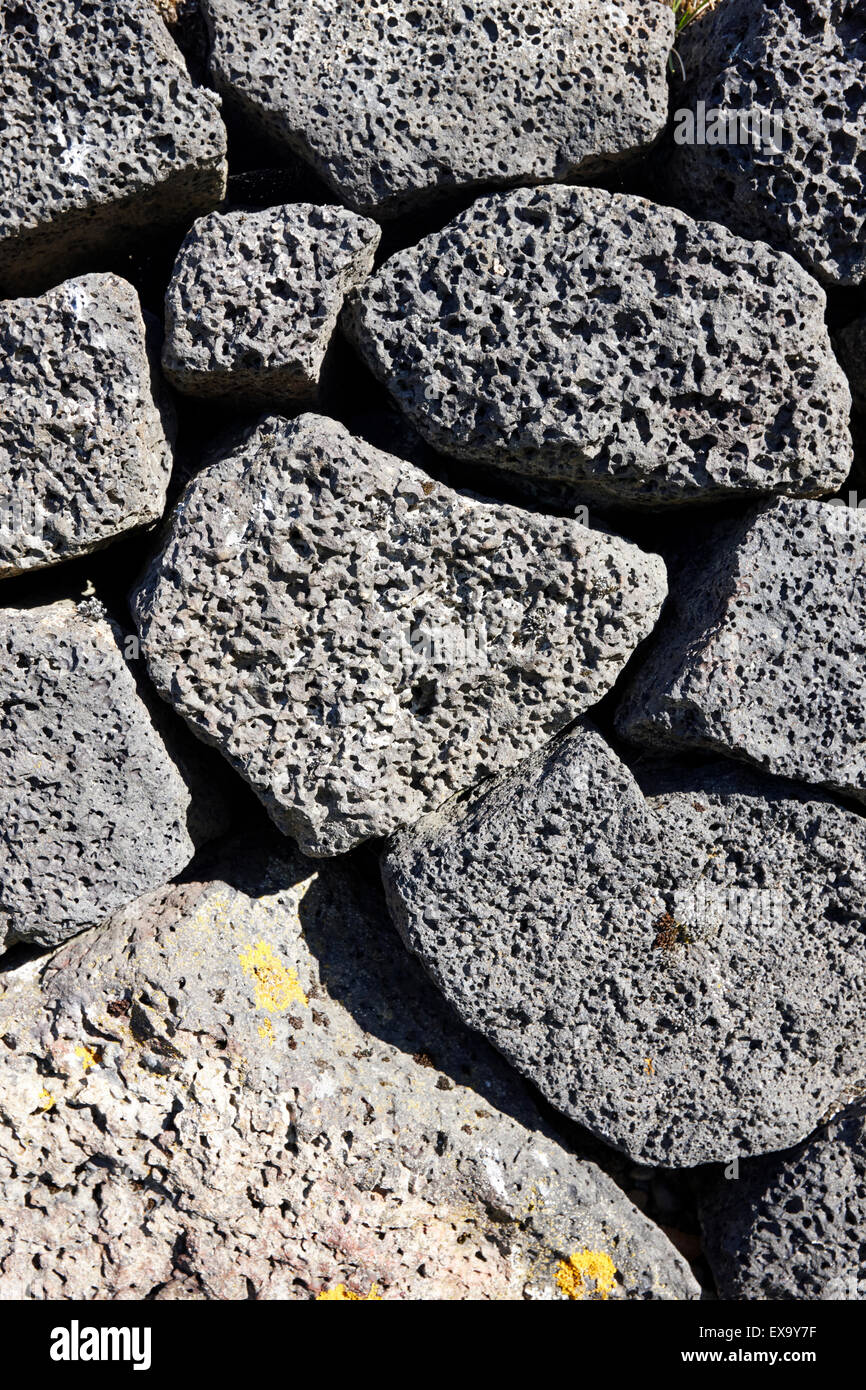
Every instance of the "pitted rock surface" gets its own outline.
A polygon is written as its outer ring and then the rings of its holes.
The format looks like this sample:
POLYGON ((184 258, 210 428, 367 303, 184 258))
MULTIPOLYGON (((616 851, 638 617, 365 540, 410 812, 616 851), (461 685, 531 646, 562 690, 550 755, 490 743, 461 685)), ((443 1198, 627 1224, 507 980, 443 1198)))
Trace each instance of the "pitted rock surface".
POLYGON ((182 226, 219 203, 226 189, 225 135, 215 94, 192 86, 183 59, 149 0, 2 0, 4 42, 0 57, 0 296, 40 291, 132 233, 182 226))
POLYGON ((745 493, 818 494, 835 490, 851 468, 850 393, 824 325, 826 295, 807 273, 761 243, 746 243, 723 228, 629 195, 614 195, 595 188, 529 189, 481 198, 442 230, 391 257, 346 307, 346 325, 365 361, 431 446, 449 456, 576 484, 590 499, 649 504, 716 500, 745 493))
MULTIPOLYGON (((601 1256, 611 1276, 610 1298, 694 1298, 699 1290, 680 1254, 601 1171, 557 1144, 518 1082, 480 1040, 467 1035, 392 936, 379 895, 344 865, 316 866, 288 852, 271 860, 248 892, 219 882, 189 884, 146 896, 117 916, 105 931, 87 933, 50 956, 2 976, 0 1012, 4 1083, 0 1097, 0 1290, 5 1298, 312 1298, 348 1287, 356 1296, 388 1299, 557 1298, 557 1266, 574 1253, 601 1256)), ((586 1279, 579 1290, 588 1298, 605 1296, 605 1284, 586 1279)))
POLYGON ((321 369, 346 292, 359 286, 370 272, 380 235, 377 225, 342 208, 298 203, 254 212, 215 213, 195 223, 182 246, 166 296, 166 337, 162 358, 164 373, 176 388, 191 395, 231 397, 268 402, 312 402, 316 397, 321 369))
POLYGON ((44 607, 0 611, 0 950, 18 940, 51 946, 101 921, 142 893, 166 882, 186 866, 196 849, 188 823, 196 827, 188 785, 156 730, 121 652, 119 635, 97 605, 63 601, 44 607))
POLYGON ((618 730, 631 741, 659 748, 714 750, 760 764, 773 772, 833 789, 866 801, 866 690, 863 679, 863 634, 866 623, 866 514, 852 507, 833 503, 778 499, 739 522, 721 529, 709 550, 680 576, 669 612, 617 715, 618 730))
POLYGON ((722 1298, 761 1300, 829 1300, 862 1301, 866 1295, 866 1265, 863 1254, 863 1230, 866 1223, 866 1109, 861 1101, 833 1119, 793 1151, 750 1161, 741 1166, 735 1180, 719 1177, 705 1186, 701 1211, 706 1251, 722 1298))
POLYGON ((687 81, 672 97, 673 108, 695 112, 702 101, 712 124, 715 112, 767 122, 767 138, 677 145, 665 148, 664 157, 672 193, 683 205, 751 239, 761 239, 793 255, 824 283, 859 285, 866 274, 866 142, 862 114, 866 101, 866 15, 859 0, 728 0, 684 30, 678 46, 687 81))
POLYGON ((307 414, 295 422, 269 416, 239 448, 192 481, 174 514, 167 540, 132 601, 148 666, 156 686, 203 740, 218 747, 258 794, 278 827, 315 855, 335 854, 390 831, 481 778, 515 763, 602 696, 657 617, 667 588, 662 561, 617 538, 577 523, 467 498, 434 481, 408 462, 383 454, 323 417, 307 414))
POLYGON ((340 0, 280 0, 202 0, 213 40, 211 72, 214 85, 259 132, 305 158, 349 207, 377 217, 392 217, 448 191, 594 176, 649 147, 664 129, 667 113, 666 63, 673 36, 672 17, 663 6, 635 0, 566 0, 554 9, 536 0, 488 0, 481 9, 451 0, 378 0, 360 7, 340 0))
POLYGON ((866 1054, 861 1025, 866 993, 866 821, 825 798, 725 765, 658 778, 649 799, 598 734, 584 725, 470 798, 457 798, 395 837, 382 862, 393 921, 466 1023, 486 1036, 554 1105, 639 1162, 677 1167, 777 1150, 802 1139, 863 1071, 866 1054))
POLYGON ((130 529, 158 521, 164 509, 173 458, 151 379, 141 308, 134 288, 113 274, 94 274, 69 280, 41 297, 0 302, 0 578, 79 556, 105 545, 130 529))

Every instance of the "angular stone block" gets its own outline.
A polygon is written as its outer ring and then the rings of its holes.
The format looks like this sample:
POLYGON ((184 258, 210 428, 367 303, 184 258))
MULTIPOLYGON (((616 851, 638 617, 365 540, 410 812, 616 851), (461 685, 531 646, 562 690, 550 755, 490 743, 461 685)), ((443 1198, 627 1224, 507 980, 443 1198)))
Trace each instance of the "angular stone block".
POLYGON ((192 85, 183 60, 150 0, 9 0, 3 11, 4 43, 0 55, 0 295, 32 294, 73 273, 127 238, 183 226, 221 201, 226 187, 226 136, 216 95, 192 85))
POLYGON ((866 1059, 862 1020, 866 997, 866 820, 823 797, 724 764, 647 781, 648 797, 598 734, 585 725, 468 798, 454 799, 394 838, 382 861, 394 923, 467 1025, 483 1034, 558 1108, 640 1163, 682 1167, 770 1152, 801 1140, 862 1075, 866 1059))
POLYGON ((321 369, 346 293, 362 284, 371 270, 381 231, 375 224, 339 207, 293 204, 252 212, 215 213, 195 223, 180 250, 166 297, 166 334, 162 357, 163 369, 170 383, 186 394, 237 400, 243 403, 307 404, 316 400, 321 369))
POLYGON ((216 89, 261 133, 306 160, 351 208, 378 218, 396 216, 446 193, 479 187, 594 177, 649 147, 664 128, 667 116, 667 59, 673 36, 672 16, 664 6, 633 0, 565 0, 554 9, 538 0, 487 0, 482 9, 442 0, 380 0, 363 6, 339 0, 280 0, 202 0, 212 37, 211 73, 216 89))
POLYGON ((695 121, 691 140, 664 148, 664 159, 670 194, 696 214, 721 222, 748 239, 761 239, 789 253, 826 284, 857 285, 866 276, 866 139, 862 118, 866 92, 866 15, 861 4, 843 0, 726 0, 683 32, 678 47, 686 81, 673 95, 675 133, 679 111, 686 112, 680 133, 687 136, 689 118, 695 121))
POLYGON ((62 601, 45 607, 0 610, 0 817, 4 833, 0 849, 0 949, 20 940, 48 947, 101 922, 142 893, 167 882, 188 864, 196 848, 189 825, 195 822, 190 788, 157 730, 121 652, 117 633, 97 605, 62 601))
POLYGON ((697 1282, 667 1239, 595 1165, 562 1148, 514 1075, 482 1043, 463 1030, 389 930, 380 896, 342 865, 316 866, 296 855, 272 856, 254 870, 248 846, 240 861, 245 887, 195 882, 148 895, 117 916, 107 931, 87 933, 44 960, 0 976, 0 1039, 4 1080, 0 1101, 0 1297, 9 1298, 522 1299, 560 1298, 563 1273, 573 1297, 624 1299, 695 1298, 697 1282))
POLYGON ((658 615, 666 590, 663 562, 630 544, 577 523, 465 497, 430 479, 419 468, 365 445, 332 420, 308 414, 293 422, 268 416, 240 447, 192 481, 174 514, 166 543, 133 600, 149 670, 158 689, 203 740, 217 747, 255 790, 278 827, 315 855, 336 854, 415 819, 421 812, 535 749, 606 692, 658 615))
POLYGON ((866 623, 866 513, 840 503, 780 499, 724 528, 679 576, 667 615, 617 714, 617 729, 629 740, 655 748, 714 751, 762 765, 774 773, 829 788, 866 801, 866 688, 863 677, 863 634, 866 623))
POLYGON ((69 280, 40 297, 0 302, 0 578, 55 564, 101 548, 129 530, 156 522, 163 513, 173 459, 154 386, 139 298, 130 284, 113 274, 93 274, 69 280))
POLYGON ((429 444, 447 456, 571 484, 589 501, 648 505, 716 501, 760 493, 818 494, 835 491, 851 467, 850 393, 825 329, 826 294, 804 270, 763 244, 746 242, 721 227, 635 197, 586 188, 557 187, 493 195, 480 199, 441 230, 391 257, 347 305, 344 321, 364 360, 429 444))

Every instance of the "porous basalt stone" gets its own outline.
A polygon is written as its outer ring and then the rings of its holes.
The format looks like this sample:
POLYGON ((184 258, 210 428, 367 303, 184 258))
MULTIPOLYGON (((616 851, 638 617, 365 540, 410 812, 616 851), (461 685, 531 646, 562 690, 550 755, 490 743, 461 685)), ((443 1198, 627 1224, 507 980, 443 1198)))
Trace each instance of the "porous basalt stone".
MULTIPOLYGON (((188 864, 196 848, 187 822, 194 822, 190 789, 157 730, 121 652, 118 635, 97 604, 62 601, 45 607, 0 609, 0 821, 4 827, 0 851, 0 949, 20 941, 50 946, 99 923, 143 892, 167 882, 188 864)), ((195 828, 204 837, 205 818, 195 828)))
POLYGON ((728 1176, 718 1175, 704 1184, 701 1199, 701 1217, 706 1252, 721 1298, 759 1300, 829 1300, 862 1301, 866 1295, 866 1268, 863 1256, 863 1230, 866 1223, 866 1108, 861 1101, 824 1125, 802 1145, 784 1154, 746 1162, 728 1176))
POLYGON ((863 1071, 866 1050, 860 1021, 866 997, 866 821, 825 798, 726 764, 647 781, 648 798, 597 732, 584 725, 470 797, 453 800, 395 837, 383 858, 384 881, 395 924, 465 1022, 488 1038, 558 1108, 639 1162, 678 1167, 769 1152, 801 1140, 863 1071))
POLYGON ((238 399, 245 402, 298 404, 315 401, 321 369, 346 293, 358 287, 369 274, 380 235, 377 225, 340 207, 294 204, 253 212, 215 213, 195 223, 180 251, 166 297, 166 335, 162 357, 163 370, 172 385, 186 394, 238 399))
MULTIPOLYGON (((103 932, 86 934, 51 956, 0 976, 0 1048, 5 1076, 0 1101, 0 1296, 7 1298, 311 1299, 325 1294, 389 1300, 558 1298, 559 1263, 591 1251, 612 1275, 612 1299, 690 1299, 699 1295, 695 1279, 667 1239, 596 1166, 561 1147, 518 1081, 482 1041, 465 1032, 393 936, 379 894, 349 865, 316 866, 287 851, 258 861, 248 845, 231 868, 244 886, 196 882, 151 894, 125 909, 103 932)), ((577 1291, 588 1298, 604 1297, 607 1288, 588 1278, 577 1291)))
POLYGON ((514 763, 602 697, 657 617, 667 589, 662 561, 626 542, 568 519, 545 517, 463 496, 434 481, 410 463, 377 451, 331 420, 307 414, 294 422, 270 416, 236 450, 193 480, 173 516, 167 540, 132 600, 145 655, 155 686, 203 740, 216 746, 256 791, 278 827, 315 855, 338 854, 371 837, 385 835, 472 782, 514 763))
POLYGON ((215 93, 193 87, 181 56, 149 0, 6 0, 2 13, 4 43, 0 59, 0 109, 3 113, 0 146, 0 295, 34 293, 82 267, 107 250, 115 251, 125 237, 184 225, 217 204, 224 195, 226 179, 226 138, 215 93))
POLYGON ((833 789, 866 801, 866 690, 863 679, 863 633, 866 622, 866 514, 840 503, 779 499, 720 531, 704 553, 680 575, 665 619, 617 714, 617 728, 630 741, 658 748, 712 750, 763 765, 772 772, 833 789))
POLYGON ((762 240, 790 253, 826 284, 856 285, 866 276, 866 142, 861 115, 866 97, 866 15, 857 0, 727 0, 684 31, 677 45, 686 81, 673 95, 674 109, 696 113, 701 101, 707 113, 723 112, 725 118, 745 115, 765 123, 766 137, 702 143, 673 143, 663 151, 669 192, 688 209, 726 225, 745 237, 762 240))
POLYGON ((155 397, 146 344, 146 331, 136 291, 126 281, 112 274, 93 274, 69 280, 40 297, 0 302, 0 579, 89 553, 134 528, 155 522, 162 515, 173 460, 159 403, 155 397))
POLYGON ((650 504, 719 500, 744 494, 833 492, 851 469, 850 391, 833 353, 825 323, 826 294, 805 271, 763 244, 745 242, 713 223, 693 221, 680 211, 596 189, 559 187, 498 194, 480 199, 443 229, 391 257, 347 305, 344 322, 365 361, 427 441, 444 455, 572 484, 588 500, 650 504))
POLYGON ((341 0, 280 0, 202 0, 212 37, 211 74, 215 85, 240 115, 286 150, 302 155, 349 207, 379 218, 395 216, 445 193, 481 187, 593 177, 649 147, 664 128, 667 116, 666 63, 673 36, 673 19, 665 6, 634 0, 568 0, 554 8, 535 0, 490 0, 480 9, 444 0, 378 0, 360 7, 341 0))

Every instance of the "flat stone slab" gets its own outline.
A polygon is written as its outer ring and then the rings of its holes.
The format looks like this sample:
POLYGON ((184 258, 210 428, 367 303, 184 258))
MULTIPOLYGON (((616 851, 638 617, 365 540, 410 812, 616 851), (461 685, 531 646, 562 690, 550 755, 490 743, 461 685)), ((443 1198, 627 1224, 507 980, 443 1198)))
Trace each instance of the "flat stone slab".
POLYGON ((666 618, 617 715, 618 730, 629 740, 656 748, 709 749, 760 764, 775 773, 833 789, 866 801, 866 688, 863 677, 863 632, 866 625, 866 513, 845 505, 781 498, 719 532, 704 557, 687 567, 678 581, 666 618))
POLYGON ((214 213, 196 222, 182 245, 166 296, 166 333, 162 356, 163 371, 172 385, 185 394, 269 403, 310 403, 316 399, 321 369, 347 291, 357 288, 369 275, 381 232, 376 224, 340 207, 291 204, 250 212, 214 213))
POLYGON ((466 1024, 488 1038, 556 1107, 640 1163, 684 1167, 778 1150, 801 1140, 862 1073, 866 1056, 862 1019, 866 996, 866 821, 828 799, 723 763, 697 771, 647 776, 646 794, 598 734, 585 724, 469 798, 457 798, 396 836, 383 857, 383 876, 394 922, 466 1024))
POLYGON ((40 297, 0 302, 0 579, 89 553, 134 528, 154 523, 162 516, 173 459, 153 385, 141 310, 135 289, 115 274, 92 274, 67 281, 40 297))
POLYGON ((572 1297, 624 1299, 695 1299, 699 1287, 675 1248, 604 1173, 559 1144, 517 1080, 483 1042, 464 1031, 393 935, 379 894, 343 864, 318 867, 287 851, 256 866, 248 846, 237 863, 253 881, 235 889, 222 882, 192 883, 148 895, 117 916, 106 931, 85 934, 47 958, 0 976, 0 1048, 5 1072, 0 1104, 0 1292, 3 1298, 169 1299, 546 1299, 572 1297))
POLYGON ((866 13, 846 0, 780 0, 757 4, 752 0, 727 0, 681 33, 678 48, 687 82, 672 93, 675 132, 679 111, 686 112, 681 131, 693 141, 664 147, 664 158, 670 193, 683 205, 751 239, 761 239, 794 256, 825 284, 859 285, 866 274, 866 197, 863 181, 866 141, 861 113, 866 96, 866 13))
POLYGON ((29 0, 24 4, 6 6, 4 44, 0 60, 0 105, 5 123, 0 151, 0 295, 33 293, 72 273, 106 250, 115 250, 124 237, 183 226, 221 201, 226 189, 226 138, 216 94, 192 85, 183 59, 150 0, 29 0))
POLYGON ((270 416, 235 450, 193 480, 174 514, 166 542, 132 601, 145 655, 155 686, 203 740, 217 747, 252 786, 278 827, 314 856, 339 854, 368 838, 385 835, 470 784, 521 759, 604 695, 657 618, 667 588, 663 563, 625 541, 570 521, 468 498, 438 483, 411 464, 376 450, 332 420, 307 414, 294 422, 270 416))
POLYGON ((789 1152, 744 1163, 730 1180, 720 1175, 705 1185, 700 1206, 706 1254, 722 1299, 861 1301, 866 1297, 866 1270, 863 1259, 863 1231, 866 1224, 866 1108, 861 1101, 820 1127, 804 1144, 789 1152))
POLYGON ((818 494, 836 490, 851 469, 850 390, 832 351, 825 323, 826 294, 804 270, 763 244, 746 242, 721 227, 633 196, 586 188, 558 187, 493 195, 480 199, 443 229, 391 257, 348 304, 344 322, 363 359, 430 445, 452 457, 573 485, 589 500, 651 505, 722 499, 760 493, 818 494))
POLYGON ((280 0, 201 0, 213 41, 210 68, 215 87, 260 133, 307 160, 344 203, 376 218, 392 217, 446 194, 480 187, 595 177, 650 146, 666 126, 668 99, 666 65, 673 38, 673 20, 664 7, 633 0, 601 5, 592 0, 565 0, 554 9, 536 0, 515 7, 506 0, 491 0, 481 8, 432 0, 384 0, 363 7, 340 0, 280 0))
POLYGON ((119 635, 97 605, 63 601, 44 607, 0 610, 0 686, 4 695, 0 729, 0 951, 20 940, 48 947, 101 922, 142 893, 170 880, 190 861, 196 848, 188 825, 194 823, 190 788, 157 730, 121 652, 119 635))

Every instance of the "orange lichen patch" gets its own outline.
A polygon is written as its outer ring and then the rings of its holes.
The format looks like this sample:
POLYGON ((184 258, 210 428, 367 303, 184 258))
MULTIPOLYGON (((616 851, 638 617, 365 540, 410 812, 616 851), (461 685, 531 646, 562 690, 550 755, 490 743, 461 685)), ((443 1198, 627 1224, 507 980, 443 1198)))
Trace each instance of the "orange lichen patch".
POLYGON ((644 1065, 644 1071, 647 1076, 655 1076, 655 1066, 652 1058, 646 1057, 644 1065))
POLYGON ((617 1270, 611 1258, 604 1252, 586 1249, 582 1252, 570 1254, 568 1261, 559 1261, 555 1273, 555 1280, 561 1292, 569 1299, 580 1300, 587 1298, 606 1301, 615 1286, 617 1270))
POLYGON ((266 1019, 258 1028, 258 1035, 271 1046, 275 1040, 275 1035, 273 1025, 270 1019, 266 1019))
POLYGON ((100 1050, 84 1045, 78 1045, 75 1049, 75 1055, 80 1059, 84 1073, 88 1072, 91 1068, 100 1064, 101 1060, 101 1054, 100 1050))
POLYGON ((239 959, 245 974, 254 978, 255 1006, 270 1012, 283 1012, 293 1003, 307 1006, 308 1000, 300 986, 296 970, 285 967, 276 955, 271 944, 262 940, 240 955, 239 959))
POLYGON ((358 1294, 347 1288, 345 1284, 339 1283, 331 1290, 325 1290, 318 1294, 315 1301, 383 1301, 374 1282, 366 1296, 358 1294))
POLYGON ((39 1097, 39 1109, 44 1112, 50 1111, 56 1104, 56 1099, 47 1089, 43 1087, 40 1092, 39 1097))

